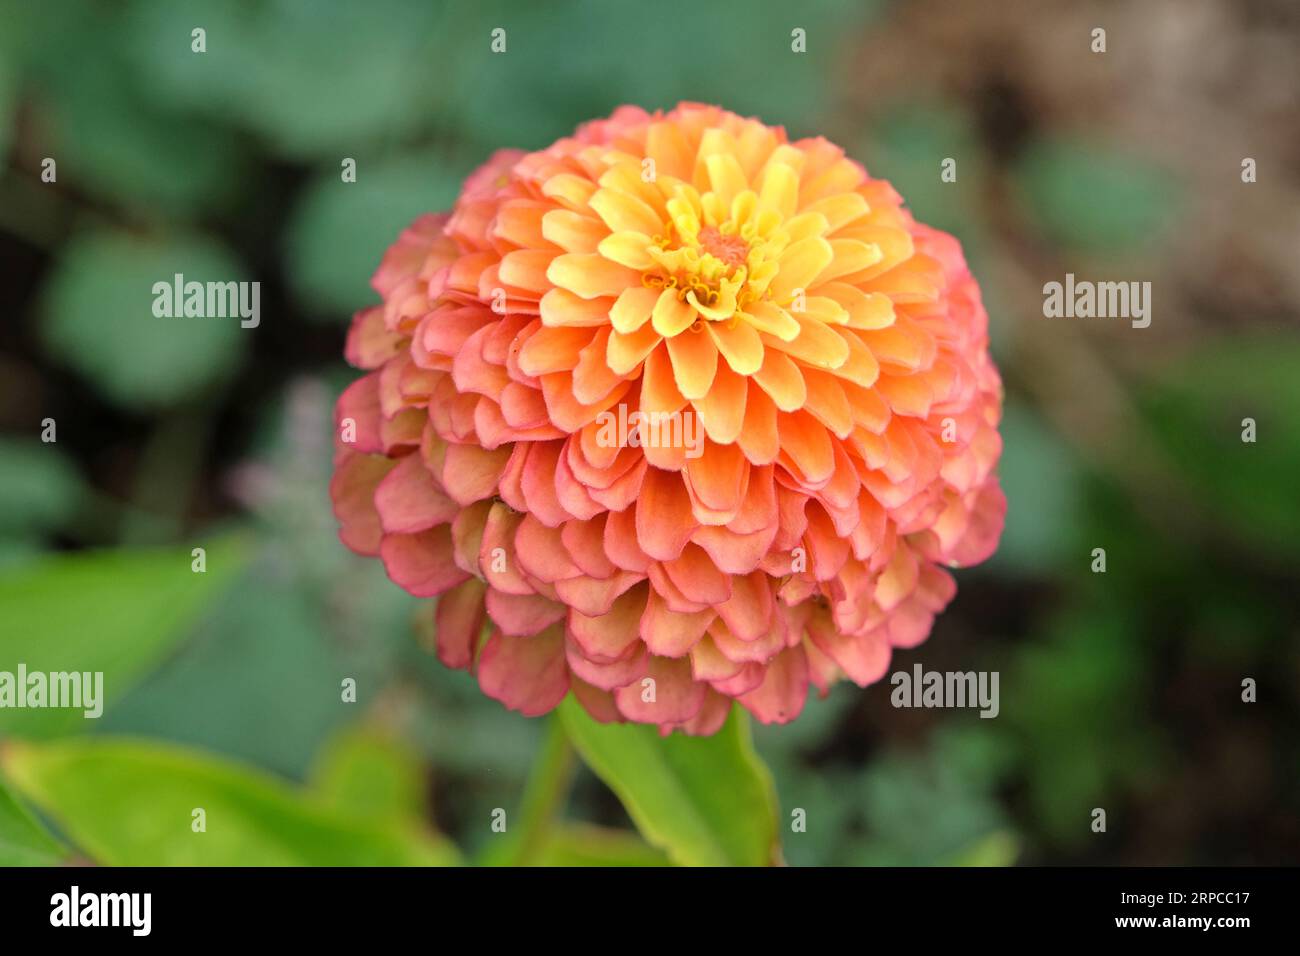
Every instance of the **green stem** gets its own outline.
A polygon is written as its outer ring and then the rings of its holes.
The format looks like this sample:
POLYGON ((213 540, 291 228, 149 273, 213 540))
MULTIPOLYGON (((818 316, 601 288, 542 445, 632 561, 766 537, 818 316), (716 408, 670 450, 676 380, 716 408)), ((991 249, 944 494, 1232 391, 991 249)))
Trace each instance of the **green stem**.
POLYGON ((480 861, 482 865, 529 865, 543 845, 551 826, 566 802, 576 767, 576 756, 558 716, 553 714, 548 720, 545 737, 526 784, 521 802, 519 823, 510 828, 510 838, 484 854, 480 861))

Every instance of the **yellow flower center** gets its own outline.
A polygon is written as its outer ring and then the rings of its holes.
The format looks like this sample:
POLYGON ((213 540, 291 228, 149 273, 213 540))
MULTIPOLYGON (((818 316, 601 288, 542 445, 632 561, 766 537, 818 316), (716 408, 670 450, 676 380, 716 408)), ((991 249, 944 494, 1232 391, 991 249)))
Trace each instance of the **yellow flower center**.
POLYGON ((655 236, 648 252, 654 264, 642 272, 642 283, 649 288, 675 290, 679 300, 692 305, 702 318, 712 321, 733 320, 738 312, 767 296, 767 287, 777 272, 777 260, 789 239, 780 229, 781 216, 772 210, 760 210, 757 195, 749 190, 739 193, 728 206, 716 193, 707 192, 703 196, 684 184, 667 204, 669 218, 662 235, 655 236))

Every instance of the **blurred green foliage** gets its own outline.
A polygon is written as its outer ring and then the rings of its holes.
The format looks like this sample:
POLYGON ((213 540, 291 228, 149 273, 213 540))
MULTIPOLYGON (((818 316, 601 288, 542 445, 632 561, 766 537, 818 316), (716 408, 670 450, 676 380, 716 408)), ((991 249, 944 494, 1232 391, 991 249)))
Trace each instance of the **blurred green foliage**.
POLYGON ((5 774, 26 796, 67 827, 70 836, 97 860, 110 865, 274 865, 452 865, 459 859, 449 844, 425 832, 417 817, 396 822, 337 811, 310 794, 297 794, 279 782, 225 761, 164 746, 103 738, 91 741, 71 739, 43 744, 9 743, 3 756, 5 774))
POLYGON ((617 794, 646 838, 680 865, 715 866, 725 865, 762 866, 774 860, 778 850, 775 797, 771 778, 753 751, 746 717, 735 707, 723 728, 710 737, 689 737, 678 733, 662 739, 656 728, 642 725, 597 723, 570 697, 559 707, 566 730, 589 767, 617 794))
POLYGON ((70 363, 114 402, 130 408, 158 408, 201 395, 209 386, 228 377, 248 339, 237 318, 174 319, 166 334, 161 334, 154 310, 154 284, 161 281, 171 287, 176 274, 184 275, 184 282, 245 281, 243 271, 221 247, 204 239, 173 236, 163 241, 143 241, 124 235, 90 234, 70 244, 46 287, 46 316, 40 329, 52 359, 70 363))

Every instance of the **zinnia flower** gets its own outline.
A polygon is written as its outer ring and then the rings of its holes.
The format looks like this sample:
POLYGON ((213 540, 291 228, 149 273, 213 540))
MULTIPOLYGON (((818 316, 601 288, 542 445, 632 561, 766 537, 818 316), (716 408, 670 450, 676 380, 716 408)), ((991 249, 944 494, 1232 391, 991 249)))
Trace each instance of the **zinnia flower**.
POLYGON ((914 221, 895 191, 822 137, 788 142, 784 131, 715 107, 685 103, 665 115, 627 106, 536 153, 501 151, 469 179, 451 214, 422 216, 396 240, 372 280, 384 303, 357 314, 347 342, 348 360, 368 371, 337 402, 339 440, 332 494, 343 541, 356 552, 380 557, 393 580, 415 596, 435 597, 436 653, 446 666, 473 671, 485 693, 530 716, 551 711, 570 691, 596 719, 644 722, 704 735, 719 728, 735 700, 764 722, 788 722, 802 710, 810 683, 822 692, 843 677, 864 687, 885 675, 893 648, 917 646, 955 592, 947 568, 983 561, 997 545, 1006 505, 993 470, 999 455, 1000 380, 987 352, 987 316, 956 239, 914 221))

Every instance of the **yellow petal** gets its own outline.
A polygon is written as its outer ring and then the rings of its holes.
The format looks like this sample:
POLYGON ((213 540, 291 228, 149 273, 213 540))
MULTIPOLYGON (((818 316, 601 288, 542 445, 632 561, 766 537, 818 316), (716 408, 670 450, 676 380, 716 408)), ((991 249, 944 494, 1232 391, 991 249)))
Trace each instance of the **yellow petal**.
POLYGON ((741 320, 747 322, 760 332, 770 334, 784 341, 792 341, 799 333, 799 325, 788 312, 770 302, 764 300, 752 304, 744 311, 738 313, 741 320))
POLYGON ((795 170, 784 163, 779 162, 775 163, 769 162, 762 175, 762 181, 759 194, 760 205, 776 211, 786 220, 794 216, 797 206, 799 187, 799 177, 795 170))
POLYGON ((857 193, 847 192, 823 198, 805 207, 804 213, 820 213, 825 217, 829 225, 829 231, 833 232, 867 214, 871 210, 865 199, 857 193))
POLYGON ((599 219, 564 209, 553 209, 544 215, 542 221, 542 233, 545 239, 568 252, 594 253, 601 239, 609 234, 609 229, 599 219))
POLYGON ((609 319, 615 330, 621 333, 631 333, 642 327, 649 319, 660 293, 659 289, 635 287, 623 291, 609 313, 609 319))
POLYGON ((823 235, 829 231, 829 223, 825 216, 816 212, 805 212, 794 217, 785 223, 782 230, 788 236, 791 243, 807 238, 811 238, 823 235))
POLYGON ((782 350, 791 356, 813 367, 831 370, 839 368, 849 358, 849 347, 843 338, 832 328, 820 322, 796 315, 795 319, 800 325, 800 334, 790 342, 783 342, 770 336, 765 341, 765 345, 782 350))
POLYGON ((677 298, 676 291, 672 289, 665 289, 661 293, 653 309, 652 316, 652 324, 657 333, 666 338, 679 334, 696 320, 697 314, 693 307, 677 298))
POLYGON ((802 314, 810 318, 832 325, 847 325, 849 314, 834 298, 823 296, 807 296, 805 300, 805 307, 802 314))
POLYGON ((852 239, 831 239, 830 243, 834 253, 834 261, 820 274, 820 281, 825 282, 844 276, 848 276, 875 265, 881 261, 884 255, 879 245, 852 239))
POLYGON ((599 243, 598 250, 603 257, 609 260, 636 270, 647 270, 655 263, 647 251, 652 244, 650 237, 641 232, 624 231, 611 234, 599 243))
POLYGON ((779 271, 769 287, 772 297, 779 302, 784 302, 791 298, 795 290, 801 288, 806 290, 831 263, 835 256, 831 244, 822 237, 804 239, 789 246, 779 260, 779 271))
POLYGON ((764 350, 760 336, 753 326, 743 321, 729 322, 708 322, 707 330, 730 367, 738 374, 746 376, 754 374, 762 365, 764 350))
POLYGON ((601 189, 596 191, 589 201, 589 205, 614 232, 633 231, 651 235, 661 234, 663 227, 663 222, 653 209, 639 198, 609 189, 601 189))
POLYGON ((710 320, 717 321, 730 319, 736 310, 735 289, 725 283, 720 287, 718 300, 714 304, 710 305, 700 302, 694 291, 687 292, 687 300, 696 310, 699 314, 710 320))
POLYGON ((712 191, 729 211, 734 198, 748 188, 748 182, 737 158, 732 153, 709 155, 705 160, 712 191))
POLYGON ((601 296, 617 296, 626 288, 640 285, 640 273, 611 261, 598 254, 573 253, 559 256, 552 261, 546 272, 547 278, 556 286, 568 289, 583 298, 589 299, 601 296))
POLYGON ((558 201, 575 211, 585 210, 597 187, 587 179, 571 173, 563 173, 548 178, 541 186, 543 195, 558 201))

